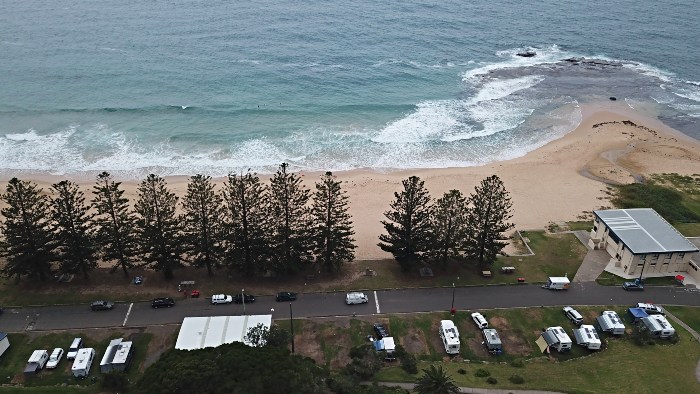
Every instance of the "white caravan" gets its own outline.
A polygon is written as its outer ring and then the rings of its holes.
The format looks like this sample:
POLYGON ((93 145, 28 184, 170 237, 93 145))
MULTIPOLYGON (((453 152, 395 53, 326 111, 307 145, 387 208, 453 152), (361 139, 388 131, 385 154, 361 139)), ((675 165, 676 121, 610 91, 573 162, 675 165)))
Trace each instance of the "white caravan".
POLYGON ((440 323, 439 335, 442 340, 445 350, 449 354, 459 354, 460 350, 460 346, 459 333, 457 328, 451 320, 442 320, 440 323))
POLYGON ((566 333, 564 329, 560 325, 555 327, 548 327, 542 335, 546 342, 549 347, 556 350, 561 353, 570 350, 572 346, 572 342, 570 338, 566 333))
POLYGON ((83 378, 88 376, 95 356, 95 350, 92 348, 82 348, 78 350, 78 351, 71 369, 73 376, 77 378, 83 378))
POLYGON ((601 315, 597 317, 598 324, 603 332, 607 332, 613 335, 623 335, 625 332, 625 327, 617 313, 613 311, 603 311, 601 315))
POLYGON ((675 330, 665 317, 661 315, 650 315, 650 316, 642 318, 640 320, 653 336, 661 338, 670 338, 675 334, 675 330))
POLYGON ((593 325, 581 325, 580 328, 573 329, 573 333, 577 344, 585 347, 590 350, 599 350, 601 347, 601 342, 596 330, 593 325))

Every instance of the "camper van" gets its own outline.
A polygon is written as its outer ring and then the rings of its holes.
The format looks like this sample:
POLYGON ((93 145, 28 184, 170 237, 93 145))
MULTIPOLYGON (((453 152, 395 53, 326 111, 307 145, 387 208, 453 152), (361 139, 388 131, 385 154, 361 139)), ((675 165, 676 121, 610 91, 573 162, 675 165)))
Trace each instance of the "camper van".
POLYGON ((482 331, 484 339, 484 343, 489 353, 494 354, 498 354, 502 353, 502 343, 498 334, 496 330, 487 328, 482 331))
POLYGON ((440 323, 439 335, 442 340, 445 350, 449 354, 459 354, 460 350, 460 346, 459 333, 457 328, 451 320, 442 320, 440 323))
POLYGON ((617 313, 613 311, 603 311, 600 316, 596 317, 602 332, 607 332, 613 335, 623 335, 625 332, 625 327, 617 313))
POLYGON ((47 350, 35 350, 30 357, 28 361, 28 364, 35 363, 38 365, 38 369, 43 369, 46 364, 49 358, 49 354, 47 350))
POLYGON ((561 353, 570 350, 572 346, 572 342, 570 338, 562 327, 557 326, 555 327, 548 327, 542 335, 550 348, 556 350, 561 353))
POLYGON ((77 378, 84 378, 88 376, 95 356, 95 349, 91 348, 81 348, 77 353, 76 357, 71 369, 73 376, 77 378))
POLYGON ((349 305, 357 304, 368 303, 368 296, 361 292, 351 292, 346 294, 346 304, 349 305))
POLYGON ((570 284, 570 280, 566 277, 549 277, 547 283, 541 287, 543 288, 553 290, 565 290, 569 289, 570 284))
POLYGON ((393 337, 384 337, 380 339, 375 341, 374 342, 375 351, 379 352, 384 351, 385 353, 385 359, 389 361, 396 359, 395 352, 396 348, 395 343, 393 337))
POLYGON ((646 327, 653 336, 661 338, 670 338, 675 334, 675 330, 663 315, 650 315, 650 316, 641 318, 640 320, 642 324, 646 327))
POLYGON ((590 350, 599 350, 601 347, 601 342, 596 330, 593 325, 581 325, 580 328, 573 329, 573 333, 577 344, 582 346, 590 350))

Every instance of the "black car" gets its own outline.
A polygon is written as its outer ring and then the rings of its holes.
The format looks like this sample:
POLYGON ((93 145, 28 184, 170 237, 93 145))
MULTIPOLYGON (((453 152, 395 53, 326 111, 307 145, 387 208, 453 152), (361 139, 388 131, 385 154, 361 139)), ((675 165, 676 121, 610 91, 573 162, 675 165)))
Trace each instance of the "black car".
POLYGON ((379 340, 380 339, 381 339, 389 336, 388 329, 387 331, 383 324, 375 323, 374 326, 374 330, 379 340))
POLYGON ((276 296, 276 301, 280 302, 285 301, 293 301, 297 299, 297 294, 292 292, 278 292, 276 296))
POLYGON ((245 293, 243 294, 243 298, 241 294, 234 295, 234 303, 241 304, 245 301, 245 303, 250 303, 255 302, 255 296, 245 293))
POLYGON ((112 302, 104 301, 95 301, 91 303, 91 309, 94 311, 109 310, 113 309, 114 304, 112 302))
POLYGON ((152 308, 172 307, 176 304, 175 303, 173 299, 168 297, 163 297, 165 298, 157 298, 152 301, 152 308))

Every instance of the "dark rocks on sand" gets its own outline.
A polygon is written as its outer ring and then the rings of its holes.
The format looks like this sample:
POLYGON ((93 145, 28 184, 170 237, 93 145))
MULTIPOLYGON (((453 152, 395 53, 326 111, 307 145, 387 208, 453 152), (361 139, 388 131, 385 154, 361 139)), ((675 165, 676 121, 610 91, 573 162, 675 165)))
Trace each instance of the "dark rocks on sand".
POLYGON ((612 96, 609 98, 611 101, 616 101, 617 100, 616 97, 612 96))

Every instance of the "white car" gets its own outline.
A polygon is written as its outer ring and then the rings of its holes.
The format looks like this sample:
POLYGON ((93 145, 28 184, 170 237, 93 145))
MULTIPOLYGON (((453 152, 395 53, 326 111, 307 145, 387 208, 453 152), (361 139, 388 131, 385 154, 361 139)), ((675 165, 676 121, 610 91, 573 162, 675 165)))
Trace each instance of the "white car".
POLYGON ((62 358, 64 354, 64 350, 61 348, 55 348, 52 352, 47 363, 45 367, 49 369, 53 369, 56 368, 62 358))
POLYGON ((361 292, 352 292, 346 294, 346 304, 348 305, 357 304, 368 303, 368 296, 361 292))
POLYGON ((483 330, 483 329, 488 328, 488 323, 487 321, 481 313, 476 312, 471 314, 472 319, 479 328, 483 330))
POLYGON ((216 294, 218 295, 213 295, 211 301, 212 304, 229 304, 233 302, 233 297, 230 295, 220 294, 216 294))

